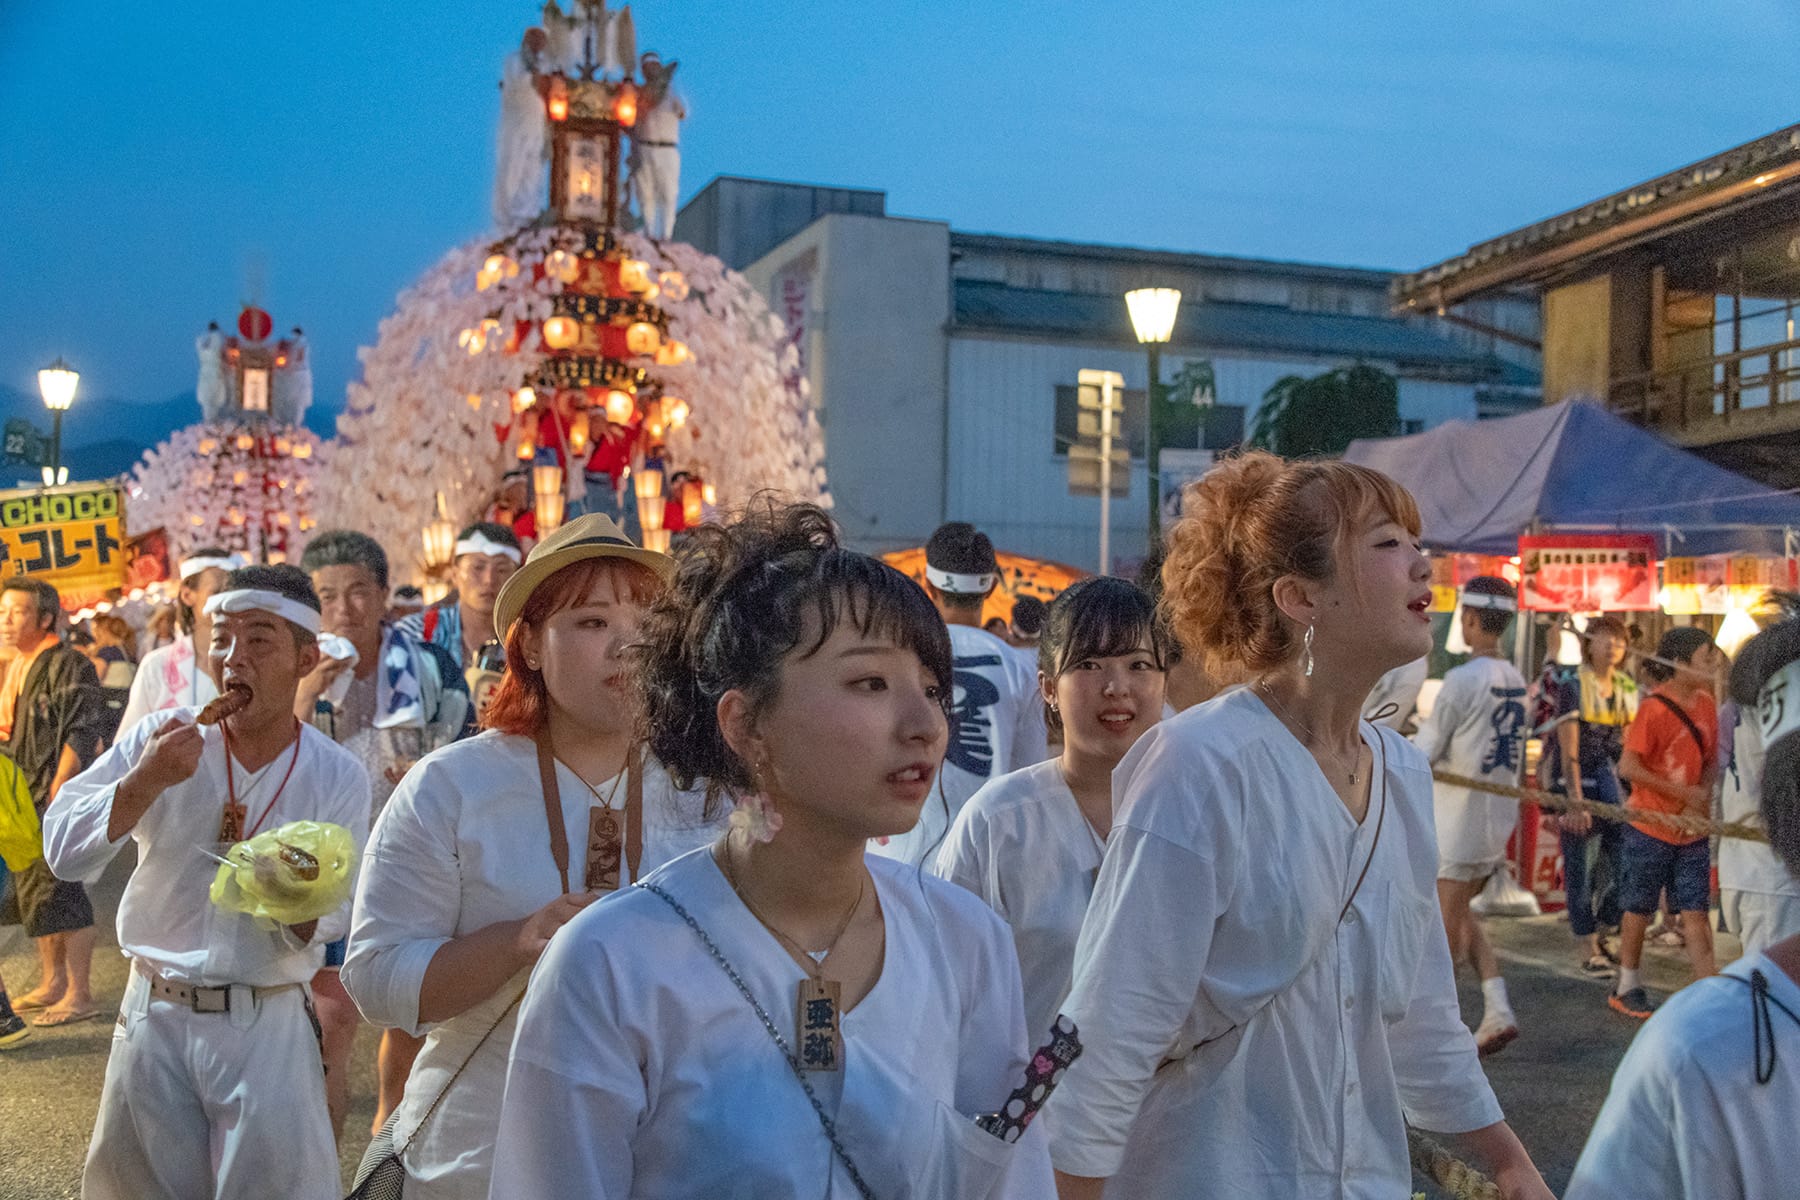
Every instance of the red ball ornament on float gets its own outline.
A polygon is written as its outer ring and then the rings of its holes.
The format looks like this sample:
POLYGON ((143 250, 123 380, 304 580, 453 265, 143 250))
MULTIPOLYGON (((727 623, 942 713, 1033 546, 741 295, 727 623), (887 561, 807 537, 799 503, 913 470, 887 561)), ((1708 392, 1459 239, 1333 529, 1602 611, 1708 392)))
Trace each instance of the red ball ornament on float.
POLYGON ((272 333, 273 324, 270 314, 259 308, 247 305, 238 318, 237 327, 241 336, 252 342, 261 342, 272 333))

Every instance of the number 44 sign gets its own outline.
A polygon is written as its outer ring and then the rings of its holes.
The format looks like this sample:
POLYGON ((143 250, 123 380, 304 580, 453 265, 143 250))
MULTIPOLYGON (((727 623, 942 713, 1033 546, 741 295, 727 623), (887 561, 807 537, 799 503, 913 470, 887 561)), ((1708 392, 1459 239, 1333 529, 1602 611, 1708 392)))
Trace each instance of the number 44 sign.
POLYGON ((124 502, 122 489, 102 484, 80 484, 57 488, 0 491, 0 575, 29 575, 53 584, 68 602, 80 597, 96 597, 126 584, 127 576, 123 529, 124 502))

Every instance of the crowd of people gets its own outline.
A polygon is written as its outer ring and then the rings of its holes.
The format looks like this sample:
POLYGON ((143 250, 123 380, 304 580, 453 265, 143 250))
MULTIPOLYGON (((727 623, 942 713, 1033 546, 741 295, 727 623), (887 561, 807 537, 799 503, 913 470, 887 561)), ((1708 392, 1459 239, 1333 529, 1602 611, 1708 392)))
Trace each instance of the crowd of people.
POLYGON ((924 587, 843 543, 823 510, 764 498, 660 554, 636 546, 607 515, 578 516, 527 548, 507 524, 475 523, 456 539, 450 596, 429 608, 396 591, 380 544, 350 529, 318 533, 297 565, 252 565, 211 549, 184 558, 168 638, 137 662, 116 728, 108 728, 101 657, 68 645, 54 588, 19 576, 0 589, 0 782, 9 869, 2 918, 25 926, 41 961, 36 985, 0 1003, 0 1049, 42 1026, 92 1019, 93 885, 130 839, 137 857, 118 909, 119 945, 131 962, 83 1180, 86 1197, 334 1197, 357 1028, 379 1027, 377 1115, 354 1195, 456 1198, 781 1196, 990 1197, 1388 1196, 1410 1193, 1408 1126, 1448 1138, 1512 1200, 1551 1195, 1488 1085, 1480 1060, 1522 1035, 1476 901, 1505 876, 1518 802, 1432 775, 1513 786, 1536 736, 1547 788, 1647 815, 1626 823, 1574 811, 1559 818, 1571 925, 1581 971, 1610 980, 1608 1007, 1629 1019, 1653 1015, 1640 967, 1652 916, 1668 906, 1697 978, 1650 1021, 1624 1060, 1567 1195, 1776 1195, 1781 1138, 1800 1106, 1800 668, 1800 621, 1773 624, 1731 664, 1698 627, 1674 627, 1626 673, 1627 630, 1612 617, 1587 623, 1580 666, 1528 683, 1501 650, 1519 604, 1508 581, 1480 576, 1462 587, 1456 629, 1468 649, 1415 726, 1407 680, 1433 647, 1430 577, 1412 497, 1376 471, 1246 452, 1189 486, 1182 516, 1145 579, 1091 578, 983 628, 1000 575, 992 542, 967 523, 945 524, 928 542, 924 587), (225 909, 209 896, 220 855, 295 820, 341 825, 360 852, 352 900, 292 925, 225 909), (1760 820, 1770 840, 1721 850, 1725 910, 1746 954, 1715 971, 1708 840, 1654 814, 1711 816, 1721 789, 1727 816, 1760 820), (1464 964, 1481 978, 1482 1019, 1464 1024, 1453 975, 1464 964))

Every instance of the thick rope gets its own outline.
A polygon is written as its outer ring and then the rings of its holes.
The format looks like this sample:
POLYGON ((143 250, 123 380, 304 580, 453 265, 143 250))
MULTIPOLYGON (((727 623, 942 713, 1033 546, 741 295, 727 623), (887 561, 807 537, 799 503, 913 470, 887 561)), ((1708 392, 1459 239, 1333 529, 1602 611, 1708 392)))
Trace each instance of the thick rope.
POLYGON ((1655 824, 1692 837, 1715 836, 1768 843, 1769 839, 1765 831, 1752 824, 1737 822, 1717 822, 1706 818, 1681 814, 1672 814, 1572 798, 1554 793, 1488 782, 1444 771, 1434 771, 1433 776, 1438 782, 1530 802, 1550 812, 1579 811, 1610 821, 1655 824))
POLYGON ((1501 1192, 1495 1183, 1473 1167, 1457 1158, 1431 1138, 1409 1128, 1407 1132, 1411 1162, 1414 1168, 1434 1182, 1450 1200, 1501 1200, 1501 1192))

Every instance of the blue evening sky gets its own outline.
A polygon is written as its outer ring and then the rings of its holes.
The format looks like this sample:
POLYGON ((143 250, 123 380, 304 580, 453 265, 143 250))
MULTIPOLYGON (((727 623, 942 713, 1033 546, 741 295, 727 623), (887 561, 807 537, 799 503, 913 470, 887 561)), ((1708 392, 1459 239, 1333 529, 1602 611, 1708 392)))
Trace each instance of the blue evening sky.
MULTIPOLYGON (((721 172, 886 189, 892 214, 944 219, 963 230, 1414 269, 1491 236, 1800 120, 1793 82, 1800 9, 1777 0, 1603 5, 1554 0, 1251 0, 842 3, 644 0, 634 6, 641 46, 678 59, 692 115, 684 131, 684 200, 721 172)), ((193 388, 193 338, 211 318, 229 325, 243 299, 260 299, 282 329, 301 323, 314 343, 317 403, 334 409, 396 293, 453 245, 486 230, 500 61, 539 10, 530 0, 281 4, 0 0, 0 386, 35 395, 35 369, 62 352, 83 371, 83 397, 156 402, 193 388)))

